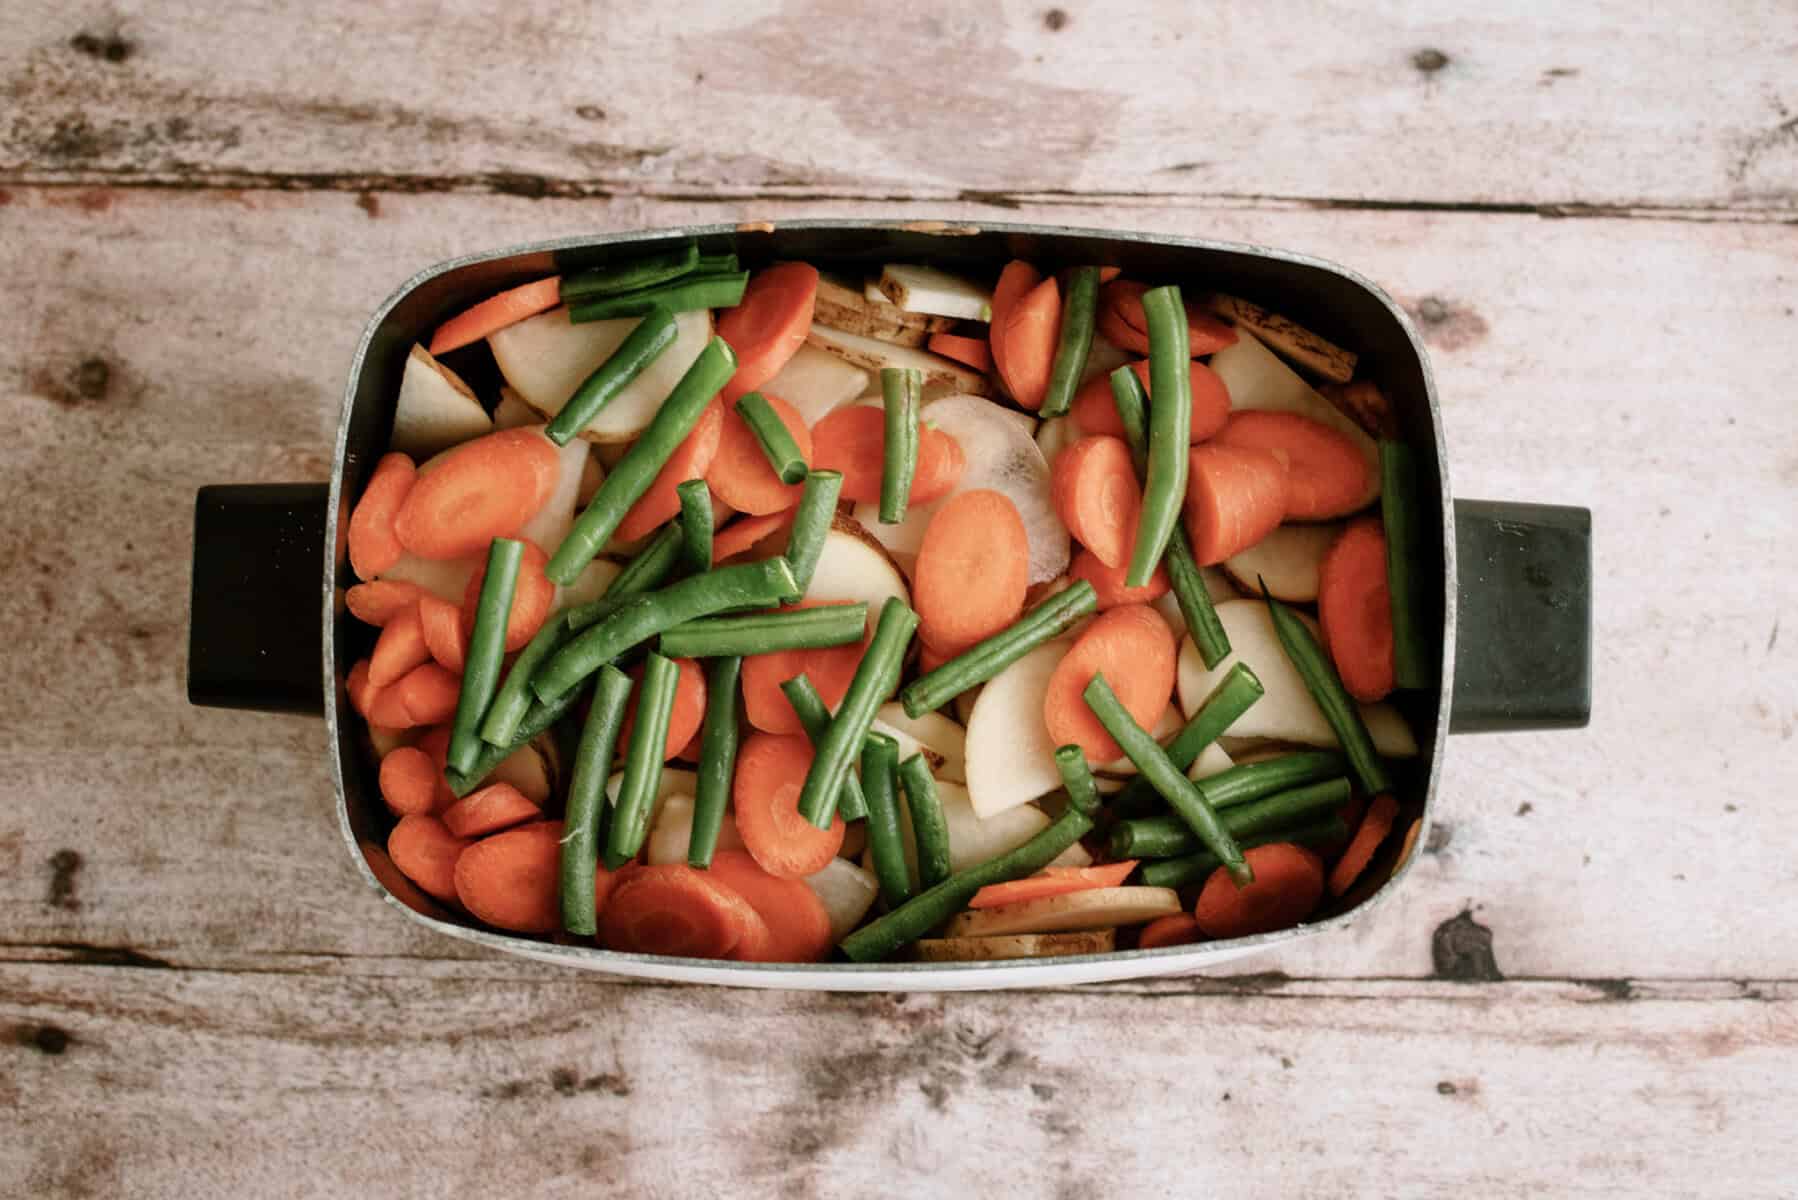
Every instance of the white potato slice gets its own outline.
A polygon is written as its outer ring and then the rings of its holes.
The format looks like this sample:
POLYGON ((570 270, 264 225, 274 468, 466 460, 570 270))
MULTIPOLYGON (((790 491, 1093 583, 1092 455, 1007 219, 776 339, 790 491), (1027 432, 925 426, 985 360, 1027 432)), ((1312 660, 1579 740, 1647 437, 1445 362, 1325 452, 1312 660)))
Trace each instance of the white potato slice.
MULTIPOLYGON (((1263 684, 1266 693, 1230 727, 1231 738, 1274 738, 1306 745, 1332 747, 1340 743, 1283 649, 1263 601, 1244 599, 1217 604, 1217 612, 1233 650, 1213 671, 1206 670, 1190 637, 1182 640, 1178 673, 1178 692, 1182 708, 1190 717, 1239 658, 1247 663, 1263 684)), ((1388 703, 1359 706, 1378 751, 1389 757, 1412 757, 1418 753, 1418 745, 1401 715, 1388 703)), ((1300 612, 1299 617, 1315 630, 1315 621, 1300 612)))
MULTIPOLYGON (((488 340, 503 376, 519 396, 545 419, 554 417, 591 372, 607 359, 639 323, 638 317, 571 324, 567 308, 557 308, 495 332, 488 340)), ((710 310, 696 310, 676 315, 676 340, 639 375, 616 394, 580 436, 601 443, 631 440, 646 427, 668 394, 707 344, 712 332, 710 310)))
POLYGON ((435 560, 425 559, 406 553, 393 566, 381 574, 379 578, 410 582, 438 597, 460 605, 469 581, 484 562, 485 555, 461 559, 435 560))
POLYGON ((554 791, 556 776, 545 750, 534 741, 520 747, 497 765, 488 777, 488 781, 509 783, 540 808, 547 804, 554 791))
POLYGON ((820 325, 909 347, 923 346, 932 332, 933 322, 946 326, 950 321, 900 309, 875 290, 871 296, 864 293, 862 283, 853 284, 827 273, 821 273, 815 299, 813 320, 820 325))
POLYGON ((1033 436, 1015 421, 1004 407, 974 395, 951 395, 923 406, 923 419, 959 442, 967 465, 952 494, 981 489, 994 489, 1013 501, 1024 524, 1030 551, 1028 582, 1037 583, 1053 579, 1065 571, 1070 557, 1070 537, 1055 511, 1051 493, 1049 466, 1033 436))
MULTIPOLYGON (((577 501, 586 465, 591 456, 587 443, 576 437, 557 450, 557 476, 549 497, 543 506, 522 528, 520 536, 534 543, 547 554, 554 554, 573 526, 577 501)), ((546 426, 537 426, 539 434, 546 426)))
POLYGON ((914 945, 918 960, 942 962, 1001 961, 1031 958, 1045 958, 1084 954, 1110 953, 1115 949, 1115 929, 1107 928, 1064 933, 979 937, 961 937, 921 939, 914 945))
POLYGON ((1053 867, 1082 868, 1093 865, 1094 860, 1092 855, 1081 842, 1075 841, 1047 865, 1053 867))
POLYGON ((895 597, 909 604, 909 590, 903 576, 881 545, 858 523, 839 514, 834 518, 831 530, 827 533, 815 572, 806 593, 806 599, 816 601, 866 601, 868 627, 873 628, 888 597, 895 597))
MULTIPOLYGON (((661 803, 645 844, 646 861, 652 865, 685 863, 688 857, 696 802, 693 796, 683 793, 675 793, 667 796, 661 803)), ((718 850, 744 850, 745 846, 733 821, 726 819, 721 825, 716 846, 718 850)))
POLYGON ((868 534, 881 543, 893 561, 909 580, 913 577, 918 552, 930 519, 941 505, 941 500, 925 504, 908 505, 906 516, 901 522, 889 524, 879 521, 879 507, 877 503, 857 503, 851 511, 852 517, 868 534))
POLYGON ((1323 558, 1343 529, 1340 521, 1314 524, 1282 524, 1260 542, 1226 560, 1222 567, 1234 583, 1246 593, 1259 594, 1258 579, 1265 580, 1269 592, 1280 600, 1291 602, 1312 602, 1318 596, 1318 572, 1323 558))
POLYGON ((1250 301, 1218 292, 1204 300, 1206 306, 1235 325, 1239 330, 1247 330, 1284 357, 1323 378, 1338 383, 1347 383, 1353 376, 1358 356, 1280 314, 1272 312, 1250 301))
POLYGON ((1083 436, 1080 430, 1071 417, 1057 417, 1043 421, 1037 428, 1035 439, 1046 460, 1052 468, 1056 456, 1083 436))
POLYGON ((446 448, 490 432, 494 424, 468 385, 453 371, 439 363, 421 345, 412 346, 405 365, 396 406, 390 449, 418 458, 435 454, 446 448))
POLYGON ((883 705, 877 712, 873 727, 900 741, 902 759, 922 748, 931 762, 933 773, 938 779, 966 783, 966 732, 960 725, 937 712, 927 712, 915 718, 908 716, 900 702, 883 705))
POLYGON ((582 570, 573 583, 558 590, 555 613, 598 600, 623 569, 619 563, 605 558, 595 558, 582 570))
POLYGON ((868 277, 862 282, 861 293, 865 303, 885 319, 924 329, 926 337, 929 333, 949 331, 954 328, 956 322, 952 318, 906 311, 893 304, 880 289, 879 277, 868 277))
POLYGON ((1081 378, 1083 383, 1098 375, 1108 376, 1118 367, 1134 361, 1137 357, 1118 347, 1100 335, 1095 334, 1081 378))
POLYGON ((969 910, 958 914, 948 922, 944 932, 950 937, 967 937, 1066 932, 1138 924, 1183 911, 1178 895, 1173 888, 1127 886, 1097 888, 992 908, 969 910))
POLYGON ((762 390, 788 402, 800 415, 808 427, 814 426, 832 411, 852 403, 866 391, 872 378, 868 372, 836 355, 804 343, 762 390))
POLYGON ((933 267, 904 264, 886 264, 877 282, 878 290, 890 302, 905 311, 987 323, 991 318, 992 291, 971 280, 933 267))
POLYGON ((926 383, 952 387, 959 392, 977 395, 992 395, 993 389, 986 376, 954 361, 921 349, 896 345, 873 338, 829 328, 813 323, 807 344, 836 355, 856 366, 875 372, 887 367, 914 368, 922 371, 926 383))
POLYGON ((971 717, 974 705, 985 685, 977 686, 957 695, 951 703, 952 710, 955 715, 955 719, 965 727, 971 717))
MULTIPOLYGON (((691 797, 696 790, 697 778, 695 771, 669 766, 665 766, 662 772, 648 819, 648 827, 654 829, 661 812, 670 797, 677 795, 691 797)), ((606 787, 607 804, 615 804, 624 775, 621 770, 609 777, 606 787)))
POLYGON ((879 892, 878 881, 872 873, 841 857, 833 857, 826 866, 803 880, 821 900, 829 918, 832 944, 839 942, 855 929, 872 906, 879 892))
POLYGON ((590 451, 584 463, 576 498, 576 509, 584 508, 590 503, 603 484, 606 474, 596 454, 591 451, 591 443, 586 443, 583 438, 582 444, 590 446, 590 451))
POLYGON ((1235 763, 1231 756, 1214 741, 1205 747, 1193 761, 1187 772, 1188 778, 1196 781, 1211 777, 1231 768, 1235 763))
MULTIPOLYGON (((967 789, 955 783, 939 780, 937 788, 949 837, 951 872, 965 870, 1008 852, 1023 844, 1050 824, 1050 816, 1034 805, 1017 806, 984 820, 976 816, 967 789)), ((914 884, 918 882, 916 851, 908 804, 900 803, 901 831, 908 864, 914 884)))
POLYGON ((987 819, 1027 803, 1062 785, 1053 757, 1055 746, 1042 715, 1050 677, 1073 643, 1061 638, 1031 650, 984 685, 968 718, 966 739, 968 788, 975 814, 987 819))
POLYGON ((500 398, 493 414, 493 427, 495 431, 543 423, 541 419, 516 391, 503 384, 500 389, 500 398))

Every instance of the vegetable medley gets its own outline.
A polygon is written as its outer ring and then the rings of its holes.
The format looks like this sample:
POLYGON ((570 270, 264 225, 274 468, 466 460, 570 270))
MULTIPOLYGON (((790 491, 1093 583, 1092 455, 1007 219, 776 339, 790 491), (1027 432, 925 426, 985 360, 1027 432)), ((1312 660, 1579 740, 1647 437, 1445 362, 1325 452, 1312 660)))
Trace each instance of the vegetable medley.
POLYGON ((1354 378, 1356 355, 1255 304, 1076 265, 1055 275, 1013 260, 991 286, 925 265, 891 264, 865 283, 786 261, 754 271, 690 245, 521 285, 451 318, 405 362, 390 452, 378 461, 348 523, 349 611, 381 632, 346 678, 349 701, 366 719, 393 825, 386 852, 403 878, 441 904, 508 933, 591 940, 618 951, 758 961, 990 960, 1156 947, 1272 931, 1305 922, 1352 888, 1398 821, 1389 764, 1418 750, 1388 692, 1429 686, 1434 667, 1420 584, 1415 468, 1376 386, 1354 378), (486 405, 450 366, 497 368, 505 384, 486 405))

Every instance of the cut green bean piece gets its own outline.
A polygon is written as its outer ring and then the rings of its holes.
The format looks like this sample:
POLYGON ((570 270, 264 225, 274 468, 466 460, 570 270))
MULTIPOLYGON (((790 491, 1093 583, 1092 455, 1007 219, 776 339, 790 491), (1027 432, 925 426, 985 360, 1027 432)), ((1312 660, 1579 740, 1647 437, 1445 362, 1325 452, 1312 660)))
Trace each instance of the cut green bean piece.
POLYGON ((596 681, 591 708, 578 742, 566 803, 565 830, 561 846, 559 891, 564 929, 569 933, 590 936, 596 932, 596 877, 601 818, 606 808, 606 787, 632 683, 626 674, 610 666, 602 669, 596 681))
MULTIPOLYGON (((832 717, 822 698, 805 674, 801 673, 783 682, 780 687, 799 719, 802 727, 815 750, 820 746, 831 725, 832 717)), ((853 770, 846 774, 838 799, 837 813, 847 821, 862 819, 868 816, 868 808, 860 779, 853 770)))
POLYGON ((646 657, 624 766, 605 854, 607 870, 616 870, 637 855, 647 837, 649 818, 665 761, 667 735, 680 673, 677 662, 654 652, 646 657))
POLYGON ((738 257, 735 252, 714 254, 700 254, 693 273, 703 275, 714 275, 734 273, 740 269, 738 257))
POLYGON ((1146 774, 1179 815, 1190 824, 1209 850, 1217 854, 1240 886, 1253 881, 1254 876, 1235 841, 1221 823, 1212 804, 1171 762, 1156 741, 1133 719, 1100 673, 1095 675, 1082 694, 1088 706, 1139 770, 1146 774))
POLYGON ((740 734, 737 712, 741 657, 731 655, 712 658, 706 665, 707 706, 702 728, 696 776, 695 800, 687 860, 690 867, 709 868, 715 852, 732 789, 740 734))
MULTIPOLYGON (((1228 808, 1219 808, 1219 818, 1224 828, 1236 839, 1286 828, 1317 819, 1318 812, 1339 809, 1350 801, 1353 791, 1347 779, 1340 777, 1291 788, 1228 808)), ((1162 858, 1195 853, 1205 848, 1186 822, 1174 814, 1121 821, 1112 827, 1110 846, 1115 857, 1162 858)))
POLYGON ((896 524, 904 521, 915 474, 919 450, 923 376, 919 369, 886 367, 880 373, 883 398, 884 420, 883 460, 878 518, 881 523, 896 524))
POLYGON ((675 626, 660 636, 660 651, 671 656, 700 658, 724 655, 753 655, 793 649, 825 648, 859 642, 866 633, 866 603, 860 603, 706 618, 675 626))
POLYGON ((572 709, 579 697, 578 691, 571 691, 552 702, 536 701, 530 704, 518 725, 512 741, 503 745, 485 744, 468 772, 459 772, 450 767, 444 775, 453 793, 459 798, 477 789, 500 763, 520 747, 552 726, 572 709))
POLYGON ((1347 692, 1334 665, 1307 626, 1295 616, 1287 606, 1271 597, 1263 584, 1263 594, 1284 650, 1339 740, 1357 783, 1368 796, 1392 791, 1392 781, 1363 720, 1358 705, 1347 692))
MULTIPOLYGON (((1205 880, 1222 864, 1218 857, 1207 850, 1183 857, 1169 858, 1146 863, 1139 870, 1139 881, 1144 886, 1176 887, 1205 880)), ((1243 838, 1239 843, 1245 850, 1272 843, 1290 843, 1310 847, 1325 847, 1346 842, 1350 832, 1339 816, 1330 816, 1291 829, 1257 834, 1243 838)))
MULTIPOLYGON (((1193 717, 1165 747, 1166 755, 1178 770, 1186 772, 1198 756, 1264 695, 1264 687, 1247 664, 1239 661, 1212 690, 1193 717)), ((1139 775, 1112 798, 1112 810, 1119 815, 1134 815, 1148 809, 1157 794, 1147 779, 1139 775)))
POLYGON ((1196 783, 1196 787, 1217 810, 1225 810, 1303 785, 1333 779, 1344 774, 1350 768, 1347 759, 1336 751, 1318 750, 1296 752, 1260 762, 1238 764, 1196 783))
POLYGON ((545 436, 559 446, 564 445, 588 426, 614 398, 676 340, 677 328, 673 313, 659 307, 649 311, 612 354, 579 385, 572 396, 546 427, 545 436))
POLYGON ((1402 689, 1424 689, 1434 686, 1436 670, 1427 623, 1428 606, 1421 565, 1425 560, 1423 517, 1419 494, 1419 475, 1414 451, 1405 443, 1384 439, 1379 446, 1382 481, 1381 509, 1386 545, 1387 572, 1394 645, 1395 683, 1402 689))
POLYGON ((624 516, 649 488, 659 472, 736 369, 736 354, 722 338, 713 337, 666 398, 643 433, 606 477, 594 497, 550 559, 544 573, 552 582, 569 586, 611 538, 624 516))
POLYGON ((445 764, 462 772, 471 769, 482 747, 481 726, 499 688, 514 594, 525 545, 516 539, 496 538, 491 543, 484 577, 478 597, 474 624, 470 636, 445 764))
POLYGON ((1059 343, 1053 362, 1049 384, 1038 415, 1045 419, 1062 416, 1067 413, 1085 370, 1093 338, 1100 268, 1094 266, 1076 267, 1070 272, 1067 297, 1062 309, 1059 343))
POLYGON ((582 631, 547 660, 532 679, 530 688, 545 701, 570 690, 604 664, 675 625, 729 609, 772 606, 793 589, 792 576, 783 557, 728 566, 676 582, 660 590, 634 596, 615 611, 582 631))
POLYGON ((923 755, 919 752, 900 762, 898 775, 911 819, 917 856, 920 887, 928 889, 948 878, 951 873, 952 861, 949 830, 933 774, 923 755))
POLYGON ((1150 289, 1142 297, 1150 348, 1149 419, 1149 448, 1147 473, 1137 535, 1125 577, 1126 587, 1146 587, 1155 567, 1162 561, 1169 540, 1179 522, 1185 498, 1189 465, 1191 417, 1189 327, 1179 287, 1169 285, 1150 289))
POLYGON ((832 470, 813 470, 808 473, 789 536, 786 554, 798 590, 789 600, 798 601, 809 587, 835 516, 843 481, 842 473, 832 470))
POLYGON ((1095 781, 1088 764, 1084 750, 1078 745, 1071 744, 1058 747, 1054 754, 1055 763, 1069 797, 1069 802, 1091 815, 1098 811, 1100 800, 1095 781))
POLYGON ((912 896, 910 871, 904 850, 897 784, 898 745, 892 737, 878 733, 869 733, 863 743, 860 756, 862 786, 868 809, 867 838, 882 899, 889 908, 896 908, 912 896))
POLYGON ((1183 618, 1207 669, 1213 669, 1232 653, 1228 636, 1217 614, 1198 565, 1193 557, 1187 531, 1177 523, 1170 538, 1164 559, 1170 582, 1183 618))
POLYGON ((1148 437, 1146 424, 1147 396, 1141 380, 1130 365, 1115 368, 1108 376, 1114 403, 1139 481, 1146 476, 1148 449, 1148 437))
POLYGON ((800 483, 807 476, 807 464, 796 440, 780 416, 761 393, 752 391, 741 397, 735 404, 735 410, 751 431, 771 467, 781 482, 790 485, 800 483))
POLYGON ((830 727, 818 748, 798 801, 798 813, 819 828, 829 829, 835 811, 841 784, 870 729, 876 710, 892 693, 901 674, 904 657, 919 621, 917 614, 899 597, 889 597, 885 602, 872 639, 830 727))
POLYGON ((539 666, 573 635, 565 614, 548 619, 517 656, 491 703, 480 728, 481 741, 494 746, 509 746, 513 744, 518 729, 535 698, 530 686, 531 677, 539 666))
POLYGON ((1089 581, 1081 580, 1044 600, 1013 625, 989 637, 910 683, 899 696, 908 715, 914 718, 938 708, 974 686, 986 682, 1032 650, 1060 635, 1097 608, 1097 595, 1089 581))
POLYGON ((661 284, 625 293, 578 302, 569 306, 570 322, 577 323, 641 315, 659 306, 674 312, 733 307, 741 301, 748 279, 748 271, 711 275, 689 275, 661 284))
POLYGON ((915 941, 965 907, 980 888, 1028 876, 1042 869, 1092 829, 1092 818, 1072 804, 1052 824, 1015 849, 953 875, 846 937, 839 947, 850 960, 861 962, 884 960, 904 946, 915 941))
POLYGON ((714 525, 710 490, 703 479, 689 479, 676 486, 676 493, 680 503, 680 525, 682 541, 681 559, 690 573, 702 573, 710 569, 712 556, 712 544, 714 525))
POLYGON ((684 534, 678 521, 663 526, 614 579, 597 600, 570 609, 563 615, 570 636, 616 612, 627 600, 663 585, 680 561, 684 545, 684 534))
POLYGON ((702 262, 696 242, 689 241, 680 247, 564 275, 559 285, 560 300, 570 306, 606 296, 632 292, 667 282, 696 271, 702 262))

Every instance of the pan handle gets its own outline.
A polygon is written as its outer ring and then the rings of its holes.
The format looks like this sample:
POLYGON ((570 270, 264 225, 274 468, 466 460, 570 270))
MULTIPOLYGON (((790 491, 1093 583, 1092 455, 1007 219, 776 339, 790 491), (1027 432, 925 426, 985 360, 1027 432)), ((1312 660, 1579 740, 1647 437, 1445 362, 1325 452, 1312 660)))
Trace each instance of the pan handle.
POLYGON ((1455 500, 1455 518, 1458 583, 1455 666, 1450 732, 1501 732, 1585 727, 1591 710, 1592 604, 1591 513, 1585 508, 1475 500, 1455 500))
POLYGON ((321 630, 321 595, 328 486, 322 483, 214 485, 199 489, 196 498, 187 696, 194 705, 323 715, 324 707, 321 630))

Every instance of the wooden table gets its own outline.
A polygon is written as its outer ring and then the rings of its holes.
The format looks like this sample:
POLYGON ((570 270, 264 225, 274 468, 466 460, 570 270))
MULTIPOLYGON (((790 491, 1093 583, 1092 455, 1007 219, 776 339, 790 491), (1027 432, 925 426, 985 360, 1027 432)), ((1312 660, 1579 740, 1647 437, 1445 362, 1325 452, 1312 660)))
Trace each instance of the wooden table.
POLYGON ((1782 0, 1740 0, 1657 17, 1643 4, 1155 6, 1130 18, 1106 5, 912 5, 851 19, 828 0, 682 6, 243 4, 15 1, 0 28, 0 398, 11 434, 0 448, 0 753, 9 786, 0 828, 0 1192, 9 1195, 667 1195, 1794 1195, 1798 1020, 1798 519, 1798 18, 1782 0), (453 253, 569 233, 755 217, 869 215, 1028 220, 1189 233, 1294 247, 1357 266, 1403 299, 1433 347, 1458 494, 1590 505, 1597 533, 1596 702, 1586 733, 1456 739, 1445 762, 1440 825, 1402 896, 1351 932, 1215 978, 1012 995, 834 997, 633 986, 481 955, 409 927, 358 882, 335 836, 319 722, 191 709, 182 696, 192 490, 201 483, 323 478, 348 354, 366 313, 411 271, 453 253))

